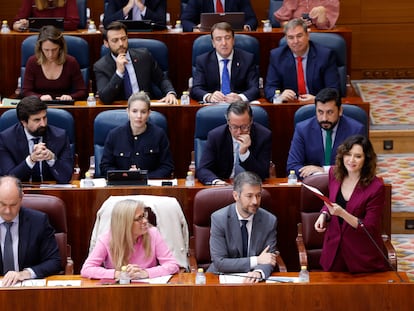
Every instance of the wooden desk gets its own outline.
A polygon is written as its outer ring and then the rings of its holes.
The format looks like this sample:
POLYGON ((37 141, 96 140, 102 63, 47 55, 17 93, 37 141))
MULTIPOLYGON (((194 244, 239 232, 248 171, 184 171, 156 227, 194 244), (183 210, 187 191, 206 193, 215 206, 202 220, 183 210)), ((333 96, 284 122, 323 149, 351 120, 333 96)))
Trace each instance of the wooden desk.
MULTIPOLYGON (((186 273, 173 276, 169 284, 163 285, 135 284, 127 285, 98 285, 96 281, 82 279, 82 286, 74 287, 0 288, 0 299, 12 310, 25 310, 30 303, 30 310, 59 310, 63 311, 84 310, 92 311, 135 310, 161 310, 176 311, 191 310, 200 311, 223 310, 236 310, 240 311, 255 310, 351 310, 355 311, 378 310, 409 310, 414 301, 412 293, 414 289, 414 283, 406 282, 401 283, 393 272, 371 274, 353 275, 342 273, 310 273, 310 283, 282 283, 234 284, 218 284, 217 275, 207 274, 207 285, 194 285, 194 274, 186 273)), ((64 279, 60 275, 49 279, 64 279)), ((71 276, 70 279, 79 279, 79 276, 71 276)), ((296 276, 298 273, 282 275, 296 276)), ((406 281, 405 274, 400 273, 406 281)))
MULTIPOLYGON (((199 36, 207 33, 169 33, 165 31, 158 32, 149 32, 129 33, 129 38, 147 38, 156 39, 164 42, 167 46, 169 50, 169 76, 177 92, 180 93, 188 88, 188 78, 191 77, 192 46, 195 39, 199 36)), ((27 37, 36 33, 20 33, 13 31, 9 34, 1 34, 0 39, 0 48, 2 55, 0 59, 0 68, 2 68, 2 77, 8 77, 2 79, 2 83, 0 83, 0 94, 4 97, 14 94, 17 84, 17 79, 20 75, 21 59, 21 43, 27 37)), ((278 46, 278 42, 283 36, 283 32, 281 28, 276 28, 271 32, 267 33, 262 31, 250 32, 245 33, 258 38, 260 46, 260 76, 266 78, 270 50, 278 46)), ((93 79, 92 65, 100 58, 100 49, 103 42, 101 33, 89 34, 84 30, 79 30, 74 32, 65 32, 65 34, 79 36, 85 39, 89 45, 89 53, 91 68, 91 79, 93 79)), ((351 62, 352 30, 342 27, 338 27, 333 30, 327 30, 322 32, 333 32, 339 34, 345 39, 347 46, 348 65, 347 72, 351 72, 351 62)))
MULTIPOLYGON (((147 187, 143 186, 137 187, 75 188, 71 189, 65 188, 58 189, 52 188, 24 188, 25 193, 34 193, 54 195, 62 199, 66 204, 68 228, 68 242, 72 247, 72 254, 75 264, 75 273, 79 272, 80 268, 87 256, 92 229, 96 218, 96 213, 107 198, 113 195, 155 195, 176 197, 181 206, 189 227, 190 235, 192 231, 193 207, 194 197, 197 192, 208 187, 197 183, 195 187, 185 187, 185 180, 179 179, 178 186, 170 187, 147 187)), ((286 264, 288 271, 299 271, 298 255, 295 242, 297 231, 297 225, 300 221, 299 203, 301 186, 288 186, 282 183, 287 179, 270 179, 263 185, 271 194, 274 203, 270 211, 278 217, 278 247, 286 264)), ((386 184, 386 196, 384 212, 385 223, 383 227, 387 234, 391 235, 391 186, 386 184)))
MULTIPOLYGON (((187 106, 175 105, 156 105, 152 106, 153 110, 158 111, 165 115, 168 123, 170 145, 175 166, 175 173, 176 177, 181 178, 185 177, 187 172, 190 161, 191 152, 194 148, 194 140, 195 118, 196 112, 203 106, 192 101, 192 104, 187 106)), ((286 164, 291 141, 294 131, 293 117, 297 109, 303 105, 299 103, 287 103, 279 105, 267 104, 265 103, 260 105, 268 112, 270 127, 272 131, 272 160, 276 166, 277 176, 282 177, 286 176, 286 164)), ((87 107, 85 102, 76 102, 75 106, 58 106, 55 108, 62 108, 70 112, 74 117, 76 128, 76 151, 79 155, 79 161, 82 173, 82 176, 89 166, 89 156, 93 155, 93 128, 94 120, 97 114, 103 111, 111 109, 125 109, 125 102, 117 102, 113 105, 98 105, 95 107, 87 107)), ((355 104, 361 107, 369 114, 369 104, 362 102, 361 98, 345 98, 342 103, 350 103, 355 104)), ((0 106, 0 115, 6 110, 11 108, 0 106)))

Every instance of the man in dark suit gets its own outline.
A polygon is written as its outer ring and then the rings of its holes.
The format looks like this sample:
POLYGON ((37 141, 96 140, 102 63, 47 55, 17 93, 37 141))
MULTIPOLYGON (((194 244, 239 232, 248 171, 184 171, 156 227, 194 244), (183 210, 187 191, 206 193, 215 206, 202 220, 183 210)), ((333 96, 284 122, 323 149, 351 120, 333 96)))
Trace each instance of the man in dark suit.
POLYGON ((13 175, 23 181, 41 182, 44 181, 55 181, 59 183, 67 183, 71 180, 73 169, 73 157, 70 147, 70 142, 65 130, 51 125, 47 125, 47 105, 35 96, 30 96, 22 99, 20 103, 16 106, 16 111, 19 122, 0 133, 0 175, 13 175))
POLYGON ((337 148, 347 137, 357 134, 366 135, 366 130, 364 125, 357 121, 344 115, 339 94, 336 89, 327 88, 320 91, 315 98, 316 116, 298 123, 295 128, 294 134, 289 152, 287 163, 287 172, 294 169, 298 177, 303 178, 316 173, 327 172, 330 166, 335 164, 336 152, 337 148), (329 133, 331 136, 331 152, 326 154, 326 140, 329 133))
POLYGON ((233 178, 242 170, 255 172, 263 179, 269 177, 269 169, 271 157, 271 131, 265 127, 253 121, 252 110, 249 103, 239 101, 229 105, 226 115, 227 120, 227 124, 219 126, 209 132, 205 146, 202 152, 200 163, 196 170, 197 177, 202 183, 207 184, 222 185, 226 184, 225 179, 233 178))
POLYGON ((104 34, 104 45, 109 48, 111 52, 99 59, 94 65, 98 93, 101 101, 107 104, 111 103, 116 100, 127 100, 131 94, 142 90, 147 93, 153 98, 151 91, 152 84, 157 85, 164 96, 161 101, 171 104, 177 104, 176 93, 171 83, 147 49, 128 49, 128 39, 126 26, 120 22, 115 21, 110 24, 104 34))
MULTIPOLYGON (((184 32, 192 32, 195 26, 199 26, 200 22, 200 17, 201 13, 210 13, 221 12, 217 8, 217 0, 189 0, 185 9, 182 13, 181 18, 184 32)), ((254 30, 257 28, 257 19, 254 11, 251 5, 250 0, 224 0, 226 1, 219 0, 223 9, 222 13, 223 12, 245 12, 245 24, 244 29, 245 31, 254 30)))
POLYGON ((119 20, 150 20, 160 26, 166 26, 166 0, 110 0, 106 8, 103 23, 106 28, 111 22, 119 20))
POLYGON ((339 76, 336 61, 336 57, 333 51, 329 49, 316 44, 309 40, 309 35, 306 23, 302 18, 290 20, 285 26, 284 31, 286 37, 287 45, 271 50, 268 69, 265 86, 265 96, 269 102, 272 102, 276 90, 280 90, 283 101, 291 101, 298 100, 302 102, 309 103, 313 102, 315 96, 321 89, 329 87, 340 90, 339 76), (299 78, 302 71, 302 79, 299 78))
POLYGON ((216 49, 198 56, 196 60, 196 71, 193 78, 193 85, 191 91, 191 97, 198 101, 211 102, 233 102, 238 100, 249 101, 255 100, 259 95, 259 87, 258 89, 259 77, 257 67, 254 61, 254 55, 250 53, 234 47, 234 32, 230 25, 226 22, 214 24, 211 30, 212 45, 216 49), (223 80, 223 69, 229 72, 228 88, 225 91, 223 80))
POLYGON ((260 177, 251 172, 242 172, 235 178, 233 188, 233 195, 235 202, 213 213, 211 217, 210 250, 212 262, 208 270, 210 272, 233 273, 247 272, 247 276, 244 282, 257 282, 262 279, 270 276, 276 264, 276 232, 277 220, 274 215, 260 207, 262 190, 260 177))
POLYGON ((35 278, 44 278, 50 275, 59 273, 61 266, 61 260, 53 229, 49 223, 47 215, 43 213, 22 207, 21 205, 23 194, 22 187, 18 179, 10 176, 2 176, 0 179, 0 234, 1 239, 0 274, 5 277, 2 280, 2 286, 11 286, 20 281, 35 278))

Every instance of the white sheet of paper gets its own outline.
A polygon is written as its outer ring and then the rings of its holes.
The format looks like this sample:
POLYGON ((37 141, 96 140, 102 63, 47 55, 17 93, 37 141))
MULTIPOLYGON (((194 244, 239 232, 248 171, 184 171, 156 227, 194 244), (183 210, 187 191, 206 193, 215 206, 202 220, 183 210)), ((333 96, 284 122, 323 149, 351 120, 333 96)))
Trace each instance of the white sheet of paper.
POLYGON ((132 282, 137 283, 141 283, 158 284, 167 284, 170 279, 171 279, 172 275, 168 275, 164 276, 153 278, 139 279, 135 280, 131 280, 132 282))
POLYGON ((172 186, 177 186, 178 184, 178 183, 177 179, 161 179, 163 180, 157 179, 148 179, 148 185, 151 186, 162 186, 162 182, 164 181, 168 181, 172 182, 172 186))
POLYGON ((47 286, 53 287, 56 286, 81 286, 81 280, 50 280, 47 282, 47 286))

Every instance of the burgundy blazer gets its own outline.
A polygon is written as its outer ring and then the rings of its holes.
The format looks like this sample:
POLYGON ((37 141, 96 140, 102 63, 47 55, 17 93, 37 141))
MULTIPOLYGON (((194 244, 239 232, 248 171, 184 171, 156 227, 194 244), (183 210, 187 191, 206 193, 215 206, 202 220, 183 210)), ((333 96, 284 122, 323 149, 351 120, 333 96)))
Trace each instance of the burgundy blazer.
MULTIPOLYGON (((389 266, 381 254, 370 239, 364 229, 360 226, 355 229, 346 222, 340 224, 337 216, 332 216, 324 236, 324 243, 320 263, 325 271, 330 271, 335 258, 341 253, 348 267, 349 272, 356 273, 383 271, 389 270, 389 266)), ((382 179, 375 177, 371 184, 365 187, 357 185, 347 204, 347 211, 360 219, 377 244, 383 248, 383 243, 381 235, 382 227, 382 215, 384 206, 385 194, 385 188, 382 179)), ((329 172, 329 198, 334 203, 341 185, 335 178, 333 174, 333 167, 329 172)), ((322 210, 328 210, 325 205, 322 210)))

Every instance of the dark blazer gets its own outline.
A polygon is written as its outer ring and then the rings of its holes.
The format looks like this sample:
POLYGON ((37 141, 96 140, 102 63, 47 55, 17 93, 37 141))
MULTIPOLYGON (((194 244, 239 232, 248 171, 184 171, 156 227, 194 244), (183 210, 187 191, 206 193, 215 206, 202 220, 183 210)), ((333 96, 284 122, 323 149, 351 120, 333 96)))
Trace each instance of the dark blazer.
MULTIPOLYGON (((315 43, 309 41, 310 48, 309 49, 306 70, 306 81, 309 93, 315 95, 322 89, 327 87, 334 88, 340 91, 340 80, 336 62, 336 57, 333 51, 315 43)), ((295 59, 289 47, 287 45, 271 50, 268 69, 265 86, 265 96, 269 102, 272 102, 275 91, 279 89, 282 93, 286 89, 290 89, 298 93, 297 75, 295 59)))
MULTIPOLYGON (((355 273, 363 273, 389 270, 389 266, 384 258, 370 239, 366 232, 360 226, 355 229, 346 222, 340 224, 337 216, 331 216, 331 220, 328 224, 324 239, 324 243, 320 261, 322 266, 325 271, 329 271, 333 263, 336 256, 342 256, 350 272, 355 273)), ((354 190, 349 201, 347 202, 346 209, 349 213, 359 218, 379 246, 384 246, 381 235, 382 221, 382 215, 384 207, 385 193, 385 188, 382 179, 375 177, 371 184, 365 187, 357 185, 354 190)), ((336 180, 333 174, 333 168, 330 169, 329 176, 329 197, 332 202, 336 202, 337 195, 340 190, 341 183, 336 180)), ((328 210, 325 206, 322 210, 328 210)))
MULTIPOLYGON (((287 172, 294 169, 298 177, 299 175, 299 169, 306 165, 324 166, 324 149, 323 138, 320 125, 319 125, 316 117, 311 118, 298 123, 297 122, 289 151, 287 163, 287 172)), ((331 156, 331 165, 335 165, 336 151, 339 145, 349 136, 359 134, 366 135, 365 126, 352 118, 342 115, 338 124, 332 151, 331 156)))
MULTIPOLYGON (((254 55, 243 50, 235 48, 234 50, 231 69, 231 76, 230 87, 231 91, 238 94, 243 93, 248 99, 250 101, 257 99, 259 95, 258 80, 259 82, 259 75, 257 67, 254 61, 254 55)), ((191 97, 198 101, 202 101, 204 95, 221 89, 219 65, 217 55, 215 50, 214 50, 198 56, 196 60, 196 71, 193 77, 193 86, 191 90, 191 97)))
POLYGON ((242 247, 241 226, 236 211, 235 203, 234 203, 215 212, 211 216, 210 249, 212 262, 208 269, 209 272, 235 273, 240 272, 247 272, 253 270, 262 270, 266 278, 270 276, 274 268, 271 264, 259 265, 251 269, 250 266, 250 257, 260 255, 263 250, 270 245, 269 252, 273 252, 277 251, 276 242, 277 231, 276 233, 277 220, 275 216, 262 208, 259 208, 254 216, 253 221, 248 254, 248 257, 242 257, 242 247))
MULTIPOLYGON (((151 89, 152 91, 151 84, 154 83, 159 87, 164 96, 170 92, 175 92, 171 82, 162 70, 156 61, 146 48, 140 48, 138 49, 129 49, 129 51, 137 77, 139 89, 148 93, 152 99, 151 89)), ((94 69, 99 96, 101 101, 107 104, 117 100, 126 100, 124 92, 123 79, 116 74, 116 64, 110 52, 108 54, 99 59, 94 65, 94 69)))
MULTIPOLYGON (((156 24, 166 26, 166 0, 150 0, 145 2, 145 6, 147 7, 145 16, 143 16, 142 20, 150 20, 156 24)), ((123 8, 128 2, 128 0, 110 0, 105 11, 103 23, 106 28, 111 22, 119 20, 124 20, 125 18, 123 14, 123 8)), ((128 13, 127 19, 132 21, 132 8, 128 13)))
POLYGON ((129 120, 127 123, 111 130, 108 135, 105 142, 103 155, 100 166, 101 171, 104 177, 108 170, 119 169, 129 169, 133 164, 138 168, 148 170, 148 178, 171 178, 174 168, 172 157, 169 146, 169 142, 165 131, 161 128, 151 123, 147 123, 147 129, 135 140, 132 134, 129 120))
MULTIPOLYGON (((182 25, 185 32, 192 32, 194 27, 200 23, 200 13, 214 13, 214 5, 213 0, 189 0, 187 5, 181 16, 182 25)), ((254 11, 251 5, 250 0, 225 0, 225 12, 245 12, 245 24, 250 26, 253 31, 257 28, 257 19, 254 11)))
MULTIPOLYGON (((21 123, 20 122, 0 132, 0 175, 14 175, 22 181, 29 181, 32 174, 32 170, 27 164, 25 160, 29 153, 28 141, 21 123)), ((71 180, 73 169, 73 158, 68 137, 65 130, 49 124, 43 141, 50 150, 55 154, 56 158, 54 166, 50 167, 46 162, 42 163, 42 168, 43 180, 48 181, 55 181, 58 183, 67 183, 71 180)))
MULTIPOLYGON (((227 124, 218 127, 210 131, 202 154, 199 166, 196 170, 197 177, 203 184, 210 183, 215 179, 228 179, 232 173, 234 159, 233 152, 233 146, 232 137, 227 124)), ((256 122, 253 122, 250 133, 252 143, 249 148, 250 154, 246 161, 239 163, 246 171, 253 171, 263 179, 269 177, 269 168, 271 157, 271 131, 256 122)))
MULTIPOLYGON (((19 214, 19 230, 18 259, 19 267, 20 271, 26 268, 31 268, 38 278, 43 278, 60 272, 61 268, 61 260, 55 236, 54 230, 50 224, 47 215, 41 212, 21 207, 19 214)), ((0 248, 0 275, 3 275, 3 266, 1 250, 0 248)))

